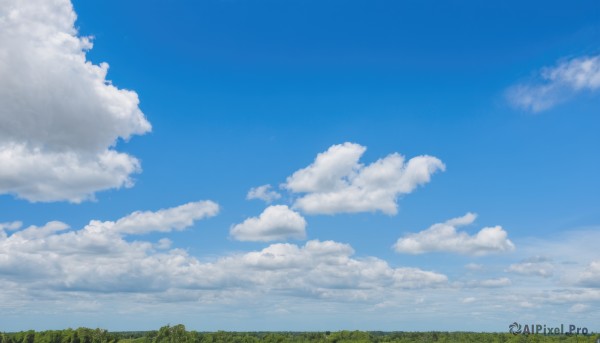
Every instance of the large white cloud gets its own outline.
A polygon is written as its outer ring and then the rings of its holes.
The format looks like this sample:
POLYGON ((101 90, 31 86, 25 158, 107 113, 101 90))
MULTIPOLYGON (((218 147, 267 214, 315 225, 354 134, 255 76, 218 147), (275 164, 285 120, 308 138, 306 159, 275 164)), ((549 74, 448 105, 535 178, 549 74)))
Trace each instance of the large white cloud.
POLYGON ((511 251, 515 249, 514 245, 507 237, 507 233, 499 226, 482 228, 477 234, 471 236, 465 232, 457 232, 457 227, 468 225, 474 222, 476 215, 468 212, 465 216, 451 219, 443 223, 438 223, 421 232, 408 234, 398 240, 394 246, 395 250, 400 253, 418 254, 430 252, 448 252, 464 254, 481 255, 489 253, 511 251))
POLYGON ((304 193, 294 202, 294 207, 299 209, 308 214, 331 214, 344 212, 351 213, 356 212, 381 211, 387 214, 397 214, 397 199, 400 195, 410 193, 418 186, 429 182, 432 174, 439 170, 444 170, 445 166, 439 159, 429 156, 419 156, 406 161, 404 157, 396 153, 387 156, 367 166, 358 162, 360 158, 367 149, 363 146, 353 143, 345 143, 338 145, 333 145, 325 152, 318 154, 314 162, 307 167, 297 171, 287 179, 284 187, 293 193, 304 193))
POLYGON ((578 93, 585 91, 593 91, 600 88, 600 55, 594 56, 585 56, 562 61, 555 66, 542 69, 539 76, 539 80, 525 83, 518 84, 510 88, 507 92, 508 99, 515 106, 534 112, 538 112, 546 110, 556 105, 569 99, 578 93))
POLYGON ((286 289, 286 292, 308 292, 315 294, 328 289, 332 291, 336 289, 361 289, 370 290, 388 287, 397 289, 421 287, 433 287, 445 284, 448 280, 445 275, 413 268, 392 268, 385 261, 372 257, 358 259, 350 257, 355 253, 349 245, 332 241, 324 241, 312 240, 301 246, 287 243, 273 244, 262 250, 224 258, 216 264, 221 266, 223 270, 235 270, 238 277, 250 278, 252 284, 260 284, 262 289, 286 289))
POLYGON ((164 243, 125 239, 125 234, 181 228, 196 219, 214 214, 214 204, 210 202, 198 202, 157 212, 138 212, 115 222, 92 221, 81 230, 72 230, 63 222, 50 222, 42 226, 32 226, 10 233, 3 231, 0 235, 0 272, 3 276, 2 282, 13 283, 27 289, 41 289, 54 292, 99 292, 168 293, 174 290, 211 290, 215 292, 232 291, 297 295, 313 297, 330 297, 350 290, 366 292, 407 289, 421 287, 436 287, 446 284, 448 278, 443 274, 412 268, 394 268, 382 260, 372 257, 355 258, 353 249, 349 245, 330 241, 310 241, 302 246, 291 244, 273 244, 259 251, 231 254, 203 262, 180 249, 164 250, 164 243), (128 221, 134 221, 136 225, 116 228, 128 221), (147 230, 140 227, 146 224, 150 225, 147 230))
POLYGON ((284 240, 288 238, 303 239, 306 235, 305 229, 306 225, 305 219, 298 213, 290 209, 284 205, 274 205, 266 208, 259 217, 252 217, 239 224, 234 225, 230 230, 231 236, 238 240, 245 241, 263 241, 284 240))
POLYGON ((3 230, 0 235, 0 273, 10 275, 5 281, 21 282, 26 280, 32 287, 60 290, 115 292, 126 291, 146 291, 163 289, 169 285, 169 273, 178 271, 168 269, 179 263, 185 264, 188 260, 187 254, 181 250, 162 251, 169 243, 162 240, 155 244, 143 241, 127 241, 124 235, 180 230, 190 226, 197 220, 216 215, 218 211, 218 205, 210 201, 200 201, 154 212, 135 212, 114 222, 93 220, 81 230, 70 230, 67 224, 60 222, 50 222, 42 226, 31 226, 14 232, 9 235, 3 230))
POLYGON ((138 107, 139 101, 136 92, 116 88, 106 78, 108 64, 95 65, 86 60, 86 53, 92 46, 89 38, 79 36, 74 26, 76 15, 69 0, 5 0, 0 2, 0 108, 0 193, 8 193, 33 201, 48 201, 65 200, 77 202, 92 198, 95 191, 132 186, 131 174, 141 171, 139 161, 128 154, 116 152, 113 148, 117 142, 150 131, 152 127, 138 107))

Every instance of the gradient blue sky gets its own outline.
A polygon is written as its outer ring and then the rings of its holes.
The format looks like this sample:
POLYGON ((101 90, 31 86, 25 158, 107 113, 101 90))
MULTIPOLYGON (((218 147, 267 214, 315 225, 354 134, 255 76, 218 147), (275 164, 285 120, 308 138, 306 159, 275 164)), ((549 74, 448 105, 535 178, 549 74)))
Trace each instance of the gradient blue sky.
MULTIPOLYGON (((600 312, 600 116, 600 4, 596 1, 563 2, 399 1, 73 1, 75 25, 69 23, 69 0, 40 1, 38 10, 11 0, 0 6, 0 51, 12 58, 0 58, 0 90, 2 138, 0 144, 0 222, 6 222, 0 246, 0 298, 4 304, 0 330, 40 329, 84 326, 123 330, 152 329, 168 323, 182 323, 195 330, 449 330, 506 331, 512 321, 577 324, 599 332, 600 312), (295 172, 311 166, 318 154, 345 143, 348 149, 368 148, 359 161, 365 166, 396 152, 408 159, 425 154, 445 164, 412 191, 391 193, 398 213, 355 205, 346 197, 337 211, 311 212, 297 203, 304 193, 332 191, 325 186, 316 191, 295 191, 289 186, 295 172), (106 79, 120 90, 134 90, 151 131, 125 122, 103 125, 112 105, 122 106, 120 92, 105 98, 95 93, 107 83, 79 94, 89 84, 80 73, 104 62, 110 65, 106 79), (133 182, 107 181, 112 175, 100 166, 98 174, 78 184, 79 164, 62 176, 45 171, 65 165, 64 154, 92 162, 104 151, 117 151, 139 159, 141 172, 122 174, 133 182), (235 226, 273 206, 304 218, 306 225, 290 219, 244 226, 255 240, 244 241, 231 232, 235 226), (471 212, 478 215, 463 226, 445 226, 466 234, 449 237, 431 230, 420 236, 416 233, 471 212), (88 246, 75 239, 92 220, 112 221, 95 232, 105 245, 88 246), (270 203, 246 197, 251 188, 268 184, 282 196, 270 203), (93 36, 91 49, 65 48, 57 31, 73 38, 93 36), (422 237, 423 251, 394 249, 399 238, 422 237), (39 230, 52 220, 68 224, 69 230, 20 234, 33 225, 39 230), (247 262, 259 255, 268 259, 280 247, 283 263, 277 267, 247 262), (495 227, 507 236, 469 243, 482 228, 495 227), (116 221, 136 211, 147 211, 148 220, 125 227, 116 221), (100 131, 113 138, 99 148, 80 148, 100 131), (156 212, 192 203, 191 213, 156 212), (168 265, 154 274, 140 268, 154 263, 168 265), (281 236, 271 241, 260 235, 264 227, 281 236), (130 260, 132 269, 102 274, 130 260), (203 199, 219 205, 218 213, 206 209, 203 199), (71 246, 73 250, 48 246, 52 241, 71 246), (29 175, 19 174, 21 157, 29 175), (89 64, 61 55, 83 56, 89 64), (137 243, 154 246, 136 251, 137 243), (173 242, 159 248, 163 237, 173 242), (111 239, 121 250, 110 250, 111 239), (185 224, 167 220, 174 215, 185 224), (312 241, 320 252, 308 249, 312 241), (69 97, 76 105, 63 105, 69 97)), ((144 118, 129 108, 125 116, 144 118)), ((315 174, 333 175, 329 168, 315 174)), ((401 169, 391 174, 402 178, 401 169)))

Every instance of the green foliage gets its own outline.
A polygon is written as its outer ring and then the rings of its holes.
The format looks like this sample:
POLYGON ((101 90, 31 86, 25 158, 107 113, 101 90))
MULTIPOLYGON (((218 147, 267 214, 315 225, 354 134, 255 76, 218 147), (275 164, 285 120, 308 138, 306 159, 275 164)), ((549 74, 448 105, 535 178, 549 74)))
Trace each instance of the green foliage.
POLYGON ((428 342, 451 343, 578 343, 596 343, 600 335, 594 334, 587 336, 570 336, 514 335, 507 333, 440 332, 372 332, 358 331, 318 332, 205 332, 187 331, 184 325, 179 324, 174 326, 167 325, 162 327, 157 331, 135 332, 108 332, 108 330, 83 328, 36 332, 32 330, 28 331, 11 333, 0 333, 0 343, 256 343, 260 342, 273 343, 297 343, 304 342, 327 343, 407 343, 428 342))

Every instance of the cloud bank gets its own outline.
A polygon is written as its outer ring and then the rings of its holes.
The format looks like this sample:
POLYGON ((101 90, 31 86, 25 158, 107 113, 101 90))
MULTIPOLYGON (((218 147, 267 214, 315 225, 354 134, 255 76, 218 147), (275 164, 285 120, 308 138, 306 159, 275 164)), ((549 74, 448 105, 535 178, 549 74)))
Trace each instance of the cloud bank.
POLYGON ((160 241, 156 244, 144 241, 130 241, 125 239, 125 235, 181 230, 191 226, 197 220, 217 215, 218 205, 210 201, 201 201, 155 212, 135 212, 114 222, 93 220, 81 230, 72 231, 66 223, 54 221, 41 226, 32 226, 16 231, 9 235, 5 230, 0 231, 0 273, 8 276, 3 280, 19 283, 26 282, 30 287, 63 291, 118 292, 143 291, 153 291, 167 287, 172 281, 169 277, 182 278, 171 273, 182 272, 181 268, 187 265, 188 259, 187 254, 182 250, 160 251, 167 245, 165 241, 160 241))
POLYGON ((273 244, 261 250, 225 255, 211 261, 202 261, 180 249, 165 250, 170 245, 162 239, 155 243, 141 240, 132 240, 130 236, 151 232, 166 232, 190 227, 195 221, 215 215, 219 206, 207 200, 153 212, 137 212, 113 222, 92 221, 81 230, 71 230, 67 224, 55 221, 41 226, 32 226, 9 233, 4 230, 0 231, 0 272, 3 276, 2 284, 20 285, 24 292, 40 289, 56 292, 111 293, 167 293, 177 290, 194 290, 235 291, 282 294, 315 297, 334 297, 351 290, 369 293, 375 290, 437 287, 448 282, 445 275, 415 268, 393 267, 383 260, 372 257, 355 258, 351 245, 330 241, 311 240, 301 246, 287 243, 273 244))
POLYGON ((149 132, 152 127, 139 108, 139 100, 136 92, 116 88, 107 78, 108 64, 95 65, 86 60, 86 52, 93 47, 89 37, 79 37, 75 25, 76 15, 69 0, 35 0, 29 1, 7 0, 0 3, 0 104, 0 194, 11 194, 32 201, 70 201, 76 203, 93 198, 95 192, 112 188, 129 187, 134 183, 130 175, 141 172, 140 163, 135 157, 114 150, 118 141, 149 132))

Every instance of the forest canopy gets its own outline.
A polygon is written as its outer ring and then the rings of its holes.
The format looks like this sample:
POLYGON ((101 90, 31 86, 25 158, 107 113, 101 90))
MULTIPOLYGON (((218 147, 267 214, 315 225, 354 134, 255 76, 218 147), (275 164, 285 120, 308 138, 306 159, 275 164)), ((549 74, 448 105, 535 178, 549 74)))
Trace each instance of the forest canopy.
POLYGON ((508 333, 443 332, 378 332, 374 331, 298 332, 228 332, 224 331, 208 332, 188 331, 182 324, 172 326, 168 325, 162 327, 157 331, 110 332, 103 329, 94 329, 84 328, 35 332, 34 330, 0 334, 0 343, 135 343, 202 343, 207 342, 220 343, 289 342, 331 342, 340 343, 395 342, 402 343, 425 342, 467 342, 480 343, 484 342, 499 343, 535 342, 537 343, 556 342, 568 343, 572 342, 583 343, 596 343, 600 338, 600 334, 580 335, 557 335, 553 336, 539 335, 515 335, 508 333))

